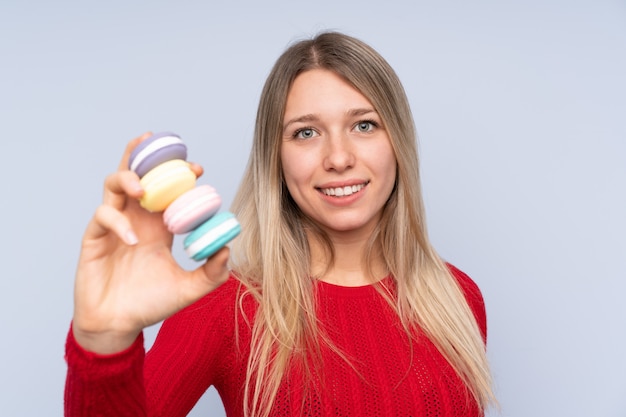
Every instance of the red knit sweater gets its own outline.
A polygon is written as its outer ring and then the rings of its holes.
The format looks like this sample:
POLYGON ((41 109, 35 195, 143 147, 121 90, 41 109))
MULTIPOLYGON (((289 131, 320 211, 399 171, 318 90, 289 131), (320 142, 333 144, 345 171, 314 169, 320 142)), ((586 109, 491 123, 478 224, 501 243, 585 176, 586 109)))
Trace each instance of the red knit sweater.
MULTIPOLYGON (((344 287, 318 282, 318 314, 325 329, 337 347, 351 359, 351 366, 328 349, 322 349, 323 367, 305 397, 300 373, 296 369, 290 370, 280 389, 273 408, 273 416, 411 416, 415 417, 482 416, 464 385, 444 358, 427 338, 421 336, 411 346, 393 311, 373 286, 344 287)), ((97 355, 83 350, 69 333, 66 348, 68 367, 65 395, 65 415, 69 417, 122 416, 162 416, 173 417, 186 415, 210 385, 217 387, 228 417, 243 416, 242 397, 251 332, 249 326, 237 311, 236 301, 239 282, 231 277, 226 283, 199 301, 164 322, 152 348, 145 356, 142 336, 126 351, 107 356, 97 355)), ((478 288, 470 278, 455 268, 451 267, 463 290, 482 332, 486 336, 486 320, 483 300, 478 288)), ((243 310, 248 317, 254 317, 256 304, 251 297, 244 297, 243 310)))

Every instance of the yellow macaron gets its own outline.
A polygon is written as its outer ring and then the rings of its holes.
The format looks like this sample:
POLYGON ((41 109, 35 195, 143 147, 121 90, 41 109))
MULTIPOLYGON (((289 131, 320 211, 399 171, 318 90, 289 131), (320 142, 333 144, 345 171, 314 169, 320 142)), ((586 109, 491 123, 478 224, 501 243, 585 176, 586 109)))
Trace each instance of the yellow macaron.
POLYGON ((184 193, 194 188, 196 183, 196 175, 191 171, 189 163, 180 159, 175 159, 163 163, 152 169, 141 178, 140 182, 144 190, 144 194, 140 201, 140 205, 151 212, 159 212, 164 210, 178 197, 184 193))

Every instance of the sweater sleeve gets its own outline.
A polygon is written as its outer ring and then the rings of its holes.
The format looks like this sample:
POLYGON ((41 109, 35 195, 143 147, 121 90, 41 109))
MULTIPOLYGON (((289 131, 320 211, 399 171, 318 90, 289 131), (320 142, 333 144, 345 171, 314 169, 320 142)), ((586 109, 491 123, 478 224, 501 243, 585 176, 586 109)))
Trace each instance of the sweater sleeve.
POLYGON ((476 283, 465 273, 454 266, 448 263, 448 267, 453 276, 456 278, 459 285, 464 294, 469 306, 473 313, 484 341, 486 344, 487 336, 487 323, 485 303, 481 292, 476 283))
POLYGON ((153 346, 147 354, 144 373, 149 416, 178 417, 186 416, 209 387, 216 384, 232 365, 228 359, 233 348, 234 340, 235 305, 237 281, 232 278, 212 293, 166 320, 163 324, 153 346))
POLYGON ((122 416, 162 416, 175 417, 187 415, 198 400, 223 370, 224 351, 230 349, 233 332, 232 317, 228 311, 234 311, 235 280, 231 278, 228 282, 200 300, 164 321, 152 348, 145 354, 143 335, 138 338, 133 345, 126 350, 112 355, 100 355, 86 351, 77 343, 70 330, 66 345, 66 359, 68 367, 65 391, 65 417, 122 416))
POLYGON ((66 344, 66 360, 68 364, 68 369, 65 388, 64 409, 65 416, 77 417, 88 416, 146 416, 146 399, 142 374, 144 359, 143 334, 126 350, 112 355, 100 355, 84 350, 76 341, 70 328, 66 344))

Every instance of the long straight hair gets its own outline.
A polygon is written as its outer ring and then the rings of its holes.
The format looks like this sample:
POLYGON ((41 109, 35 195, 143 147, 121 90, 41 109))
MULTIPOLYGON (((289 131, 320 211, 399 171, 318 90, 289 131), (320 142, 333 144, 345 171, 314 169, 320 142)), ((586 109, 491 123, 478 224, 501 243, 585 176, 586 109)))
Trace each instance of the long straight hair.
MULTIPOLYGON (((396 183, 377 227, 368 242, 365 259, 372 259, 371 253, 380 252, 396 284, 396 297, 389 299, 407 333, 419 329, 433 342, 465 383, 479 407, 483 410, 494 398, 484 343, 476 321, 459 285, 428 240, 421 191, 415 127, 406 94, 394 70, 375 50, 358 39, 337 32, 326 32, 292 45, 279 57, 268 77, 261 94, 251 155, 241 184, 232 207, 242 225, 242 233, 232 246, 231 267, 259 305, 252 327, 252 339, 244 395, 245 415, 265 416, 269 414, 282 380, 294 360, 306 354, 319 357, 319 343, 333 344, 320 330, 316 320, 313 279, 310 275, 310 253, 307 232, 327 243, 330 263, 335 259, 329 238, 302 213, 289 194, 283 178, 280 154, 284 114, 288 92, 295 78, 303 72, 318 68, 333 71, 363 94, 374 106, 388 132, 397 163, 396 183)), ((311 374, 304 361, 305 375, 311 374)))

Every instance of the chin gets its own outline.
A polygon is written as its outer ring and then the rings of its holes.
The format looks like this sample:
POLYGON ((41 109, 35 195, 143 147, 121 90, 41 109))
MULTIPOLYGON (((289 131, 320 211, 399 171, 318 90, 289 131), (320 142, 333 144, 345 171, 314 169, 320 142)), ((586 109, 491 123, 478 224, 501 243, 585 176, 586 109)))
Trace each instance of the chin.
POLYGON ((317 223, 324 229, 331 233, 345 233, 366 232, 370 233, 373 229, 376 222, 372 221, 368 222, 361 221, 349 220, 341 221, 336 218, 333 222, 325 223, 317 223))

